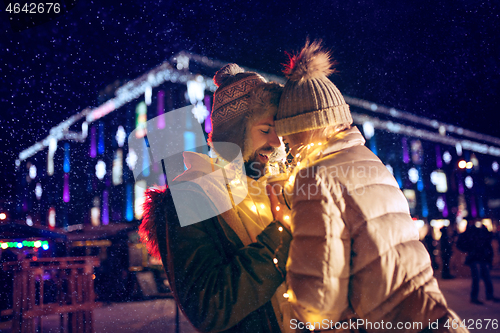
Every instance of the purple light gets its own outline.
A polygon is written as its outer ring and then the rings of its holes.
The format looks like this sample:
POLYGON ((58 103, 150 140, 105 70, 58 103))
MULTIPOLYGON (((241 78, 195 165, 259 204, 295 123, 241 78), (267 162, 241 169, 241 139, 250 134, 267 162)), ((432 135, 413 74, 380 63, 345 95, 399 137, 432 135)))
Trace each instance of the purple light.
POLYGON ((65 202, 69 202, 70 200, 69 180, 69 175, 70 174, 66 173, 64 175, 64 180, 63 197, 63 201, 65 202))
POLYGON ((108 192, 106 189, 104 192, 103 190, 103 194, 102 213, 102 224, 104 225, 108 225, 109 223, 109 207, 108 192))
POLYGON ((462 177, 458 176, 457 175, 458 185, 458 190, 459 194, 464 194, 464 184, 462 180, 462 177))
POLYGON ((90 140, 90 157, 95 158, 97 155, 97 151, 96 134, 96 130, 95 126, 93 126, 91 127, 90 140))
POLYGON ((443 165, 443 163, 440 151, 440 146, 438 145, 436 145, 436 162, 437 168, 441 169, 443 165))
POLYGON ((165 181, 165 176, 164 174, 160 174, 158 180, 158 185, 160 186, 164 186, 166 182, 165 181))
POLYGON ((443 195, 442 197, 444 202, 444 208, 442 213, 443 217, 447 218, 449 214, 448 209, 447 203, 446 200, 446 196, 443 195))
POLYGON ((477 210, 475 198, 476 197, 472 196, 470 198, 471 209, 471 213, 472 217, 476 218, 477 216, 477 210))
POLYGON ((210 96, 206 95, 204 99, 205 106, 209 112, 209 113, 205 120, 205 131, 206 133, 210 133, 212 130, 211 111, 211 105, 210 96))
POLYGON ((158 99, 157 106, 157 112, 158 118, 157 125, 158 129, 162 129, 165 128, 164 107, 164 101, 165 93, 162 89, 158 92, 157 99, 158 99))
POLYGON ((402 139, 403 153, 403 161, 406 165, 410 161, 409 152, 407 140, 404 136, 402 139))

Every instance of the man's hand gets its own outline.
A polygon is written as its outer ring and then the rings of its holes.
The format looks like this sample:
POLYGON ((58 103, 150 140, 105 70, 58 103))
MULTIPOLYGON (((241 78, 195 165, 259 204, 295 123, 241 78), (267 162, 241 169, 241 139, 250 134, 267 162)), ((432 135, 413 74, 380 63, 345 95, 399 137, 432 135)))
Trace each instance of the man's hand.
POLYGON ((280 204, 277 195, 281 195, 280 193, 276 194, 273 189, 272 185, 267 185, 266 190, 271 203, 271 209, 273 216, 274 220, 281 222, 290 232, 291 230, 291 211, 284 205, 280 204))

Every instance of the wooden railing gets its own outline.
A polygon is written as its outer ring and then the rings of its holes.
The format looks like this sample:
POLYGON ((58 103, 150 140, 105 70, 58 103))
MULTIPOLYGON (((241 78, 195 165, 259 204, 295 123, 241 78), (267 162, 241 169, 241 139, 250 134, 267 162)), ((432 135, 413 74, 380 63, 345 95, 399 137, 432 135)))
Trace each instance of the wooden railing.
POLYGON ((41 316, 60 314, 60 332, 81 333, 93 333, 92 310, 101 304, 95 302, 94 281, 94 267, 99 266, 100 262, 97 257, 64 257, 60 258, 40 258, 36 260, 26 260, 3 263, 3 271, 14 271, 12 309, 2 311, 2 315, 12 314, 12 333, 27 333, 42 332, 43 325, 41 316))

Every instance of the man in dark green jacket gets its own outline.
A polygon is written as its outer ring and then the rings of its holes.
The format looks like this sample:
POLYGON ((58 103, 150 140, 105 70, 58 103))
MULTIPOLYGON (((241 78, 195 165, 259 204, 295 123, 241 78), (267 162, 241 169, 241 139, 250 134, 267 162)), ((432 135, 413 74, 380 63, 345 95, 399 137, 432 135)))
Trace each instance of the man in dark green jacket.
POLYGON ((210 139, 212 148, 219 156, 214 159, 195 153, 183 153, 188 170, 170 183, 168 189, 151 189, 147 191, 144 217, 140 229, 141 239, 147 244, 151 254, 161 257, 177 303, 184 314, 197 329, 204 332, 282 332, 289 323, 290 315, 284 293, 285 268, 291 236, 289 226, 273 221, 269 202, 264 189, 265 183, 258 181, 271 155, 281 143, 275 133, 273 119, 282 88, 276 84, 267 83, 260 75, 250 72, 244 72, 234 63, 222 68, 213 79, 219 88, 215 91, 212 117, 213 131, 210 139), (234 157, 218 147, 218 142, 229 142, 240 146, 247 176, 248 194, 243 200, 235 200, 227 180, 219 182, 214 178, 203 177, 214 171, 223 170, 234 157), (203 205, 204 214, 211 210, 211 218, 181 227, 178 214, 185 214, 190 205, 199 208, 192 210, 192 221, 199 221, 196 211, 203 205), (231 198, 232 208, 223 212, 216 208, 217 196, 227 192, 231 198), (181 184, 181 190, 176 189, 175 206, 171 190, 181 184))

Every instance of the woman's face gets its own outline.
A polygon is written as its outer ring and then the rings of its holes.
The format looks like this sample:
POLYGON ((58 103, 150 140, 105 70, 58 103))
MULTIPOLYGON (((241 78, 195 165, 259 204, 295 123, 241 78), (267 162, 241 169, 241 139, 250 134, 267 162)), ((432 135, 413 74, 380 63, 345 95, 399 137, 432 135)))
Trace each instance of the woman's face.
POLYGON ((288 144, 289 152, 292 156, 296 156, 300 147, 308 143, 306 141, 305 143, 306 132, 299 132, 301 133, 296 133, 289 135, 283 136, 283 140, 285 144, 288 144))

